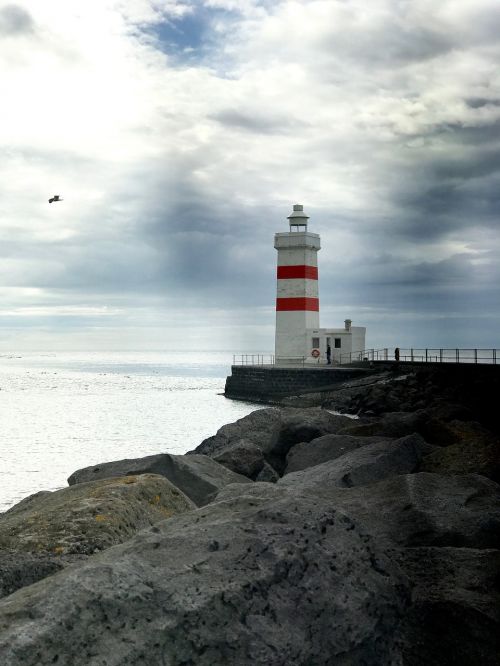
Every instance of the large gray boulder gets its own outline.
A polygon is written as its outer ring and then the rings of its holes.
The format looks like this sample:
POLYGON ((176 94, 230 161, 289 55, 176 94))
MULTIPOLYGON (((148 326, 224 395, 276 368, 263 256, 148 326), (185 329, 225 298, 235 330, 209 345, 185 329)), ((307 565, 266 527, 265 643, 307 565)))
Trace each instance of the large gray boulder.
POLYGON ((497 666, 500 653, 500 590, 498 584, 498 577, 500 570, 500 551, 491 549, 418 547, 404 549, 395 553, 397 560, 412 583, 412 602, 399 629, 403 645, 404 663, 408 666, 452 666, 458 664, 462 666, 497 666))
POLYGON ((393 476, 373 485, 355 487, 345 490, 336 489, 325 493, 337 507, 356 517, 377 540, 389 546, 403 546, 407 547, 430 546, 481 548, 500 548, 500 487, 494 482, 480 475, 446 476, 427 473, 393 476))
POLYGON ((58 571, 64 567, 64 564, 59 557, 44 553, 40 554, 27 552, 21 552, 13 550, 0 549, 0 598, 11 594, 22 587, 32 584, 58 571))
POLYGON ((500 481, 500 438, 474 422, 455 421, 449 422, 448 427, 454 438, 454 442, 447 447, 439 447, 425 458, 421 467, 422 471, 434 472, 444 474, 462 474, 477 473, 482 474, 496 481, 500 481))
POLYGON ((364 437, 358 437, 347 435, 325 435, 308 442, 303 442, 294 446, 289 452, 286 459, 286 466, 284 474, 304 469, 332 460, 361 447, 365 446, 385 440, 386 438, 380 436, 364 437))
POLYGON ((234 473, 205 455, 189 455, 158 454, 136 459, 125 459, 120 461, 104 463, 78 470, 68 478, 69 486, 98 479, 143 474, 155 474, 163 476, 194 502, 198 507, 210 502, 220 489, 230 482, 250 483, 247 477, 234 473))
POLYGON ((39 493, 19 503, 0 516, 0 549, 29 553, 61 555, 83 554, 88 555, 122 542, 142 529, 174 515, 194 509, 196 505, 163 477, 156 475, 139 475, 90 481, 52 492, 39 493))
MULTIPOLYGON (((213 436, 203 441, 192 453, 201 453, 222 461, 233 470, 243 469, 230 453, 235 449, 248 449, 248 453, 241 454, 247 457, 252 457, 252 465, 256 462, 253 457, 256 451, 261 451, 261 464, 267 463, 281 476, 286 466, 286 457, 290 449, 299 442, 308 442, 323 435, 333 433, 352 424, 352 420, 345 416, 336 415, 320 408, 308 408, 304 409, 292 408, 272 408, 258 410, 233 423, 225 425, 213 436)), ((249 475, 255 480, 258 474, 253 467, 249 475)))
POLYGON ((407 474, 416 471, 424 454, 428 451, 429 446, 420 435, 414 434, 395 440, 383 440, 358 448, 327 462, 305 469, 287 474, 278 483, 283 484, 294 485, 303 490, 318 488, 322 491, 330 487, 349 487, 373 483, 390 476, 398 474, 407 474))
MULTIPOLYGON (((324 493, 325 501, 355 517, 385 550, 386 554, 396 560, 411 583, 412 591, 411 602, 401 623, 393 628, 401 643, 404 666, 478 666, 496 666, 500 652, 500 590, 497 583, 500 566, 500 489, 498 485, 478 475, 454 477, 420 473, 394 477, 369 486, 360 486, 347 489, 331 488, 324 493)), ((235 485, 226 486, 216 499, 226 502, 244 492, 248 501, 279 499, 297 492, 295 487, 280 483, 272 486, 257 483, 245 488, 235 485)))
POLYGON ((282 478, 277 484, 256 483, 249 486, 234 484, 226 486, 217 497, 217 501, 228 501, 243 495, 250 501, 277 501, 300 494, 312 495, 325 502, 325 506, 332 506, 353 516, 378 542, 389 548, 432 546, 462 548, 500 548, 500 485, 480 475, 446 476, 427 473, 416 473, 389 477, 376 483, 345 488, 332 485, 294 485, 286 482, 293 474, 282 478))
POLYGON ((212 457, 219 455, 228 448, 243 440, 250 442, 266 453, 272 450, 278 441, 282 422, 280 408, 268 408, 257 410, 234 422, 222 426, 215 435, 206 439, 195 449, 188 454, 202 454, 212 457))
MULTIPOLYGON (((420 410, 413 412, 388 412, 377 418, 366 419, 358 421, 352 421, 338 433, 354 436, 376 436, 396 438, 415 433, 421 434, 427 442, 440 446, 447 446, 466 441, 474 440, 483 442, 490 441, 493 437, 491 433, 479 424, 475 422, 469 422, 452 419, 437 418, 436 414, 446 415, 446 409, 442 405, 440 408, 420 410)), ((452 414, 457 413, 457 409, 450 405, 447 413, 452 414)))
POLYGON ((255 480, 263 469, 266 463, 264 458, 262 449, 256 444, 250 440, 243 438, 231 443, 220 452, 213 456, 214 460, 224 466, 236 473, 244 475, 253 480, 255 480))
POLYGON ((165 521, 121 545, 15 593, 0 602, 0 663, 4 666, 44 666, 56 663, 78 666, 156 664, 210 666, 217 664, 284 666, 303 664, 351 666, 360 664, 401 665, 400 647, 394 632, 409 601, 409 588, 397 565, 386 557, 348 515, 326 506, 316 498, 298 496, 272 500, 242 495, 165 521))
POLYGON ((353 436, 381 436, 391 438, 398 438, 415 433, 420 433, 429 416, 423 411, 415 412, 389 412, 378 418, 367 421, 350 421, 344 428, 339 431, 339 434, 347 434, 353 436))

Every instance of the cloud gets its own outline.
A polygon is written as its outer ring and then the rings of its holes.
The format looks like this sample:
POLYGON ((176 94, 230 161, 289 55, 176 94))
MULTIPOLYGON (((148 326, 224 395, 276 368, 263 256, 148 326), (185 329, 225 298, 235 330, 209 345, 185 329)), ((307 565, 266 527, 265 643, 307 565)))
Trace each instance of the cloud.
MULTIPOLYGON (((302 0, 206 0, 165 3, 158 0, 103 0, 81 4, 28 0, 0 8, 0 67, 2 74, 2 122, 0 126, 0 286, 9 312, 21 312, 34 339, 43 321, 59 342, 61 320, 92 331, 92 344, 101 344, 93 323, 107 307, 106 330, 128 330, 127 338, 147 347, 147 329, 156 342, 161 328, 178 331, 173 321, 203 322, 215 346, 225 345, 232 316, 240 331, 229 336, 249 348, 265 340, 272 350, 275 265, 274 232, 284 230, 292 202, 302 202, 311 216, 311 230, 321 233, 320 286, 324 325, 336 325, 349 315, 360 325, 364 315, 383 346, 397 320, 399 344, 417 332, 425 339, 429 317, 440 331, 471 345, 474 328, 466 323, 500 303, 498 221, 500 90, 497 65, 500 53, 494 30, 499 12, 497 0, 413 0, 302 0), (464 333, 438 323, 447 315, 462 322, 464 333), (47 198, 60 193, 65 201, 49 207, 47 198)), ((4 346, 14 342, 4 321, 4 346)), ((500 322, 492 319, 491 340, 500 322)))
POLYGON ((35 26, 32 16, 21 6, 14 4, 8 4, 0 9, 0 37, 15 37, 33 33, 35 26))

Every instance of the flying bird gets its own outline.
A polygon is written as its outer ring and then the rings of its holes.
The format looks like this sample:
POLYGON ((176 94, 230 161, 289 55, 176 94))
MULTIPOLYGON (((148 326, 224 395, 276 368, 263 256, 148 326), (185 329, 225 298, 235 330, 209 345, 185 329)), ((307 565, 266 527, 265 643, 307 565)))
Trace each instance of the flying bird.
POLYGON ((49 201, 49 203, 60 201, 62 201, 62 198, 61 200, 60 195, 55 195, 47 201, 49 201))

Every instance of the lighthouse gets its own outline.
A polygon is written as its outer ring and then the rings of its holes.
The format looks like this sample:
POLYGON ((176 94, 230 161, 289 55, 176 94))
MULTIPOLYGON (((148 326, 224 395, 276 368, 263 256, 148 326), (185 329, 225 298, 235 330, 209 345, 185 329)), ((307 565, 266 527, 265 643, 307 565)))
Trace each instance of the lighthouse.
POLYGON ((365 327, 352 327, 350 319, 346 319, 344 327, 335 329, 320 329, 318 281, 318 252, 321 248, 319 235, 308 230, 308 218, 301 204, 294 204, 292 213, 288 217, 289 231, 276 233, 274 239, 274 246, 277 251, 277 287, 276 310, 275 351, 275 363, 279 365, 303 363, 316 365, 327 361, 327 349, 330 348, 330 358, 334 363, 342 361, 342 354, 362 351, 365 347, 365 327))
POLYGON ((288 218, 290 231, 275 234, 274 248, 278 251, 277 268, 277 283, 275 352, 276 362, 303 358, 306 347, 306 332, 311 329, 319 329, 319 307, 317 254, 320 248, 320 235, 308 231, 308 217, 304 212, 302 205, 296 204, 288 218))

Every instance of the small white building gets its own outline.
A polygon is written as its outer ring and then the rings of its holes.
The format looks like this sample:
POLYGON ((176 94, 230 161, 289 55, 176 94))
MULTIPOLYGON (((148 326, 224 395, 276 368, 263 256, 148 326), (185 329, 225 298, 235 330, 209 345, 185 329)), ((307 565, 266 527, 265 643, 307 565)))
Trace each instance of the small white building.
POLYGON ((346 319, 343 328, 320 328, 319 313, 318 272, 317 254, 321 247, 319 235, 308 231, 308 217, 303 210, 303 206, 297 204, 288 218, 291 231, 275 233, 274 246, 278 252, 277 265, 276 332, 275 341, 275 361, 277 365, 293 364, 304 361, 309 364, 323 364, 327 362, 327 347, 330 346, 332 363, 340 363, 342 355, 345 360, 350 352, 359 352, 365 349, 366 327, 353 327, 350 319, 346 319))

